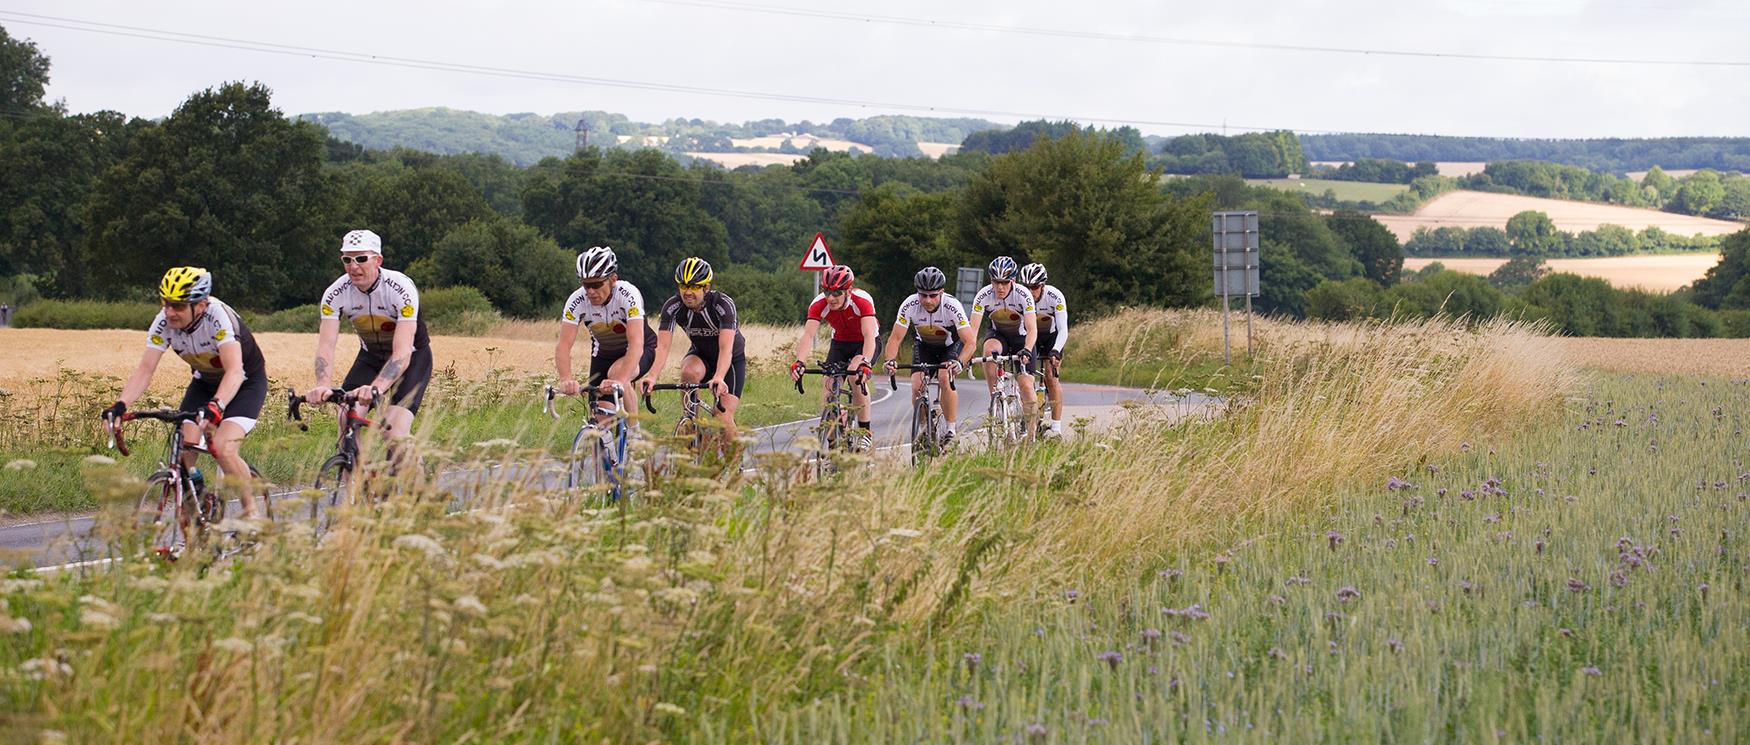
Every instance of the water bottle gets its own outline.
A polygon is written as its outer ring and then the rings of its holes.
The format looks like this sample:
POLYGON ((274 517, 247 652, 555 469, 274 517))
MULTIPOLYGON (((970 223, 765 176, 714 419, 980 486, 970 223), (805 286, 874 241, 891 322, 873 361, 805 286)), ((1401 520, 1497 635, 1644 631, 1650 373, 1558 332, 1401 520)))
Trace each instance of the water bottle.
POLYGON ((188 472, 188 476, 191 487, 195 495, 200 495, 205 493, 204 480, 204 475, 198 467, 191 467, 188 472))

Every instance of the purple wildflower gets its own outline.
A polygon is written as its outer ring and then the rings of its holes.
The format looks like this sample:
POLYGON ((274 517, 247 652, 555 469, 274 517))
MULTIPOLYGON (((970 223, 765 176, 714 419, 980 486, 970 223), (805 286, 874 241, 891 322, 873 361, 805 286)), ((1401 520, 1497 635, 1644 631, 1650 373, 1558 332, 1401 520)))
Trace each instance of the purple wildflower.
POLYGON ((1337 591, 1336 596, 1340 602, 1348 602, 1358 598, 1362 595, 1357 589, 1352 586, 1344 586, 1337 591))
POLYGON ((1326 536, 1330 549, 1334 551, 1338 545, 1344 541, 1345 537, 1340 531, 1332 530, 1327 532, 1326 536))
POLYGON ((969 694, 960 697, 956 700, 956 704, 962 709, 972 711, 982 710, 986 707, 969 694))
POLYGON ((1588 676, 1593 677, 1601 676, 1601 670, 1595 666, 1588 666, 1583 668, 1581 672, 1588 676))
POLYGON ((1567 586, 1570 591, 1578 593, 1583 592, 1588 588, 1585 582, 1578 578, 1570 577, 1567 581, 1567 586))
POLYGON ((976 673, 977 669, 982 661, 982 654, 975 652, 968 652, 963 655, 963 660, 967 668, 968 673, 976 673))
POLYGON ((1121 652, 1115 651, 1106 651, 1097 655, 1097 660, 1107 663, 1110 669, 1116 669, 1119 664, 1123 661, 1123 656, 1121 652))
POLYGON ((1401 652, 1403 648, 1403 643, 1399 640, 1395 638, 1388 638, 1386 641, 1386 645, 1391 652, 1395 654, 1401 652))

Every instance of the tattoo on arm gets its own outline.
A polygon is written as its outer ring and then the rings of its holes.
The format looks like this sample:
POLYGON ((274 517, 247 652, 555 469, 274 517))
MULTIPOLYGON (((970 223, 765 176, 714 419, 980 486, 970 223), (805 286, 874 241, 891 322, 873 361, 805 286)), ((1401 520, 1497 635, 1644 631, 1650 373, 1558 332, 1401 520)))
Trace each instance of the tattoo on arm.
POLYGON ((401 373, 403 368, 403 361, 393 358, 386 362, 379 374, 380 378, 391 383, 397 380, 401 373))
POLYGON ((321 357, 317 357, 314 364, 316 381, 315 382, 320 385, 325 383, 329 379, 328 364, 327 360, 321 357))

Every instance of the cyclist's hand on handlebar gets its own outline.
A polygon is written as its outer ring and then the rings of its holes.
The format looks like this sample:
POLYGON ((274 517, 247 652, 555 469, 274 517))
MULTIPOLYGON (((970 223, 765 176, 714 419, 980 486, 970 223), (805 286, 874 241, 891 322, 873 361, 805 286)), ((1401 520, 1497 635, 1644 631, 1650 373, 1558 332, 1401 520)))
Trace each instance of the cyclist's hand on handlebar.
POLYGON ((334 389, 327 387, 311 387, 304 396, 304 400, 308 403, 317 404, 323 403, 329 399, 334 389))
POLYGON ((219 406, 217 401, 209 401, 202 409, 206 425, 211 426, 216 426, 222 423, 224 416, 224 410, 219 406))
POLYGON ((867 379, 872 373, 872 368, 868 363, 864 362, 856 365, 857 375, 857 381, 860 383, 867 379))
POLYGON ((118 400, 110 407, 106 409, 101 413, 100 417, 107 421, 119 421, 126 412, 127 408, 126 404, 118 400))
POLYGON ((562 395, 573 396, 579 395, 581 388, 580 384, 575 380, 569 379, 560 382, 558 389, 562 395))
POLYGON ((806 361, 797 358, 792 364, 789 369, 790 375, 794 381, 800 380, 802 376, 803 371, 806 367, 806 361))
POLYGON ((728 394, 728 390, 726 382, 720 378, 714 378, 708 381, 709 389, 714 396, 720 397, 728 394))
POLYGON ((653 377, 646 377, 639 380, 636 384, 643 396, 648 397, 652 394, 656 383, 653 377))
POLYGON ((959 359, 955 358, 949 360, 947 364, 951 376, 958 376, 964 369, 964 365, 959 359))
POLYGON ((368 405, 377 393, 376 387, 368 384, 364 384, 349 392, 356 400, 360 405, 368 405))
POLYGON ((896 360, 891 360, 891 359, 884 362, 883 367, 887 374, 890 376, 894 375, 898 369, 898 364, 896 360))

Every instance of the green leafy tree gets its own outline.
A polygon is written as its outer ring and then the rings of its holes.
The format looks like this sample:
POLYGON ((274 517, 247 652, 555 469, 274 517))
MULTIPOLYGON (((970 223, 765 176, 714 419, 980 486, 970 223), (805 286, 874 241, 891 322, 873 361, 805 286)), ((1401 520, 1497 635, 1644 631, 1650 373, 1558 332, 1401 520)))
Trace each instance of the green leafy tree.
POLYGON ((953 193, 925 194, 904 184, 887 183, 865 193, 840 221, 836 260, 852 267, 859 278, 858 283, 870 292, 888 315, 912 290, 912 277, 924 266, 937 265, 951 276, 960 265, 981 266, 990 259, 971 252, 951 250, 945 236, 953 229, 956 203, 953 193))
POLYGON ((1527 255, 1549 255, 1561 247, 1562 235, 1548 215, 1542 211, 1527 210, 1516 214, 1509 219, 1505 231, 1513 249, 1517 253, 1527 255))
POLYGON ((1664 170, 1657 166, 1652 166, 1641 180, 1641 185, 1654 206, 1661 206, 1671 199, 1676 193, 1676 180, 1667 174, 1664 170))
POLYGON ((1693 294, 1695 302, 1705 307, 1717 309, 1750 309, 1750 228, 1728 236, 1721 241, 1721 259, 1714 267, 1710 268, 1702 279, 1696 281, 1693 286, 1693 294))
POLYGON ((1041 140, 1028 149, 993 159, 985 172, 975 177, 963 192, 957 217, 956 247, 985 259, 1002 254, 1047 265, 1056 283, 1077 300, 1078 308, 1096 312, 1123 304, 1188 305, 1208 297, 1207 260, 1203 250, 1209 202, 1200 198, 1174 201, 1161 193, 1141 154, 1125 157, 1123 140, 1105 135, 1076 132, 1057 139, 1041 140))
POLYGON ((1673 198, 1666 208, 1681 213, 1695 215, 1708 215, 1725 199, 1725 189, 1718 173, 1710 170, 1704 170, 1686 177, 1681 181, 1673 198))
POLYGON ((1404 252, 1395 235, 1383 225, 1368 215, 1341 209, 1328 217, 1325 222, 1347 246, 1350 253, 1361 263, 1365 277, 1382 286, 1389 286, 1396 283, 1402 269, 1404 252))
POLYGON ((1505 305, 1506 299, 1502 292, 1493 287, 1482 277, 1451 271, 1440 271, 1420 277, 1418 281, 1401 283, 1386 290, 1382 306, 1389 309, 1391 314, 1424 317, 1439 315, 1476 321, 1491 318, 1499 314, 1505 305))
POLYGON ((428 255, 438 241, 462 225, 491 216, 493 211, 479 191, 458 172, 432 167, 420 167, 389 173, 371 171, 351 190, 349 224, 373 230, 382 236, 386 255, 402 266, 409 266, 428 255))
POLYGON ((91 264, 86 247, 88 237, 87 202, 97 178, 125 156, 131 136, 151 124, 110 111, 66 117, 47 113, 0 124, 0 276, 27 273, 37 276, 37 286, 51 296, 76 297, 88 293, 91 264))
POLYGON ((1498 288, 1519 287, 1527 286, 1549 274, 1549 270, 1541 257, 1522 257, 1512 258, 1489 275, 1489 282, 1498 288))
POLYGON ((11 37, 4 27, 0 25, 0 115, 14 115, 44 107, 42 100, 49 79, 50 59, 41 53, 33 41, 11 37))
POLYGON ((311 302, 339 271, 332 258, 341 232, 335 182, 322 168, 324 137, 319 126, 289 120, 271 106, 271 93, 265 86, 231 83, 192 95, 159 126, 142 130, 134 139, 128 155, 98 181, 90 200, 90 254, 94 286, 115 297, 144 295, 169 265, 200 265, 215 271, 216 293, 243 308, 276 308, 311 302))
POLYGON ((1376 314, 1383 299, 1383 289, 1376 283, 1365 278, 1354 277, 1344 280, 1324 280, 1306 293, 1306 315, 1313 319, 1333 321, 1351 321, 1367 318, 1376 314))
POLYGON ((409 272, 420 286, 468 286, 478 289, 500 312, 517 317, 551 317, 575 287, 573 256, 534 228, 504 217, 495 215, 459 226, 433 245, 429 255, 411 265, 409 272))

